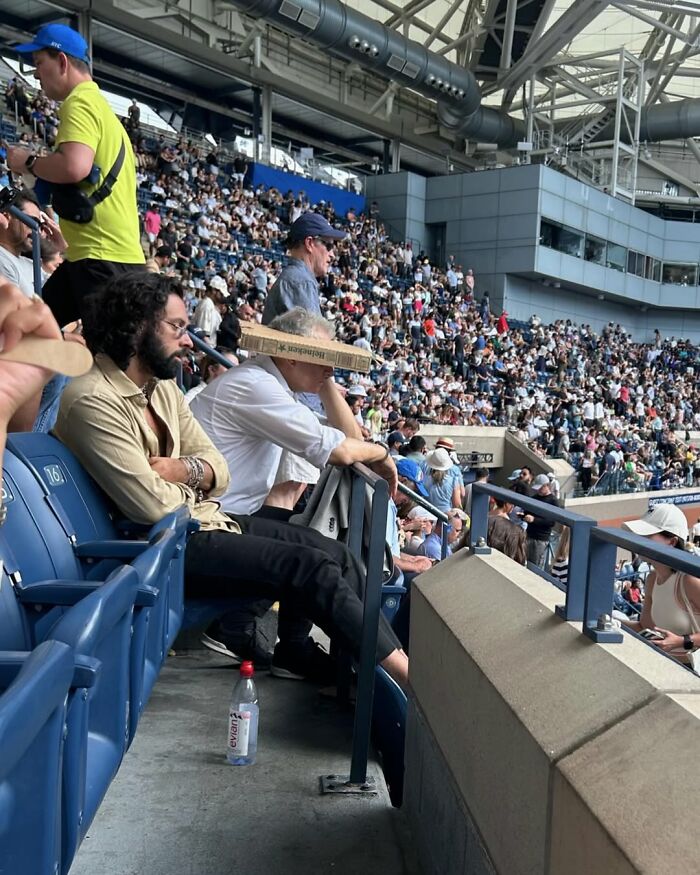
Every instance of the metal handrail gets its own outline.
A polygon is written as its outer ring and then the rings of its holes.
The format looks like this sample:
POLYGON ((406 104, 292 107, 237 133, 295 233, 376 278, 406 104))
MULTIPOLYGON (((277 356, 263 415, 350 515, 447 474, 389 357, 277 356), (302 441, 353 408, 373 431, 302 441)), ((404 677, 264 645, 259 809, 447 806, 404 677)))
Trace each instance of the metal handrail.
POLYGON ((362 634, 359 663, 357 671, 357 689, 349 785, 363 785, 366 781, 371 731, 378 631, 381 602, 389 493, 387 482, 360 462, 352 465, 353 479, 350 508, 348 549, 355 555, 360 555, 363 540, 365 521, 365 498, 367 485, 373 490, 372 506, 369 521, 370 533, 366 567, 366 581, 364 597, 362 634))
MULTIPOLYGON (((606 628, 605 617, 611 614, 614 590, 617 551, 621 548, 695 577, 700 577, 700 558, 677 548, 668 547, 624 530, 605 527, 596 527, 591 532, 588 561, 588 577, 584 593, 585 605, 583 624, 583 632, 594 641, 614 642, 623 640, 620 633, 606 628)), ((575 585, 581 586, 578 580, 575 585)))
POLYGON ((543 502, 535 498, 526 496, 486 483, 475 481, 472 485, 470 548, 475 553, 490 553, 487 543, 489 501, 490 497, 513 504, 537 516, 557 522, 569 527, 571 531, 569 567, 565 604, 556 608, 557 614, 568 621, 582 621, 585 614, 588 556, 591 531, 597 526, 596 522, 590 518, 543 502))
POLYGON ((413 502, 429 512, 434 516, 443 524, 441 535, 441 559, 447 559, 449 543, 449 533, 451 529, 450 520, 449 516, 445 513, 437 508, 422 496, 412 490, 404 484, 398 483, 398 490, 410 498, 413 502))

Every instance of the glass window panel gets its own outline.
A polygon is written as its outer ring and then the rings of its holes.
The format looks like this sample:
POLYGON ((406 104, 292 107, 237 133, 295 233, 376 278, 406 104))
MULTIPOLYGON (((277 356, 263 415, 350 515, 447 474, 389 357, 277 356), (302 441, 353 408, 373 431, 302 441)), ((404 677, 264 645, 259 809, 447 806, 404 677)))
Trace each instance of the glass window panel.
POLYGON ((653 259, 653 273, 652 277, 653 281, 657 282, 661 282, 661 264, 660 260, 653 259))
POLYGON ((606 264, 606 242, 599 238, 594 237, 586 234, 584 256, 585 260, 599 264, 606 264))
MULTIPOLYGON (((626 248, 618 244, 609 242, 607 245, 607 265, 608 267, 621 272, 626 272, 627 252, 626 248)), ((635 260, 635 267, 636 265, 636 258, 635 260)))
POLYGON ((697 266, 692 264, 672 264, 664 263, 662 271, 662 282, 675 285, 684 286, 695 286, 697 283, 697 266))
POLYGON ((583 250, 583 234, 567 227, 560 227, 558 243, 556 247, 559 251, 565 254, 580 258, 583 250))
POLYGON ((558 236, 559 227, 552 223, 542 218, 540 226, 540 244, 553 249, 557 248, 555 244, 558 236))

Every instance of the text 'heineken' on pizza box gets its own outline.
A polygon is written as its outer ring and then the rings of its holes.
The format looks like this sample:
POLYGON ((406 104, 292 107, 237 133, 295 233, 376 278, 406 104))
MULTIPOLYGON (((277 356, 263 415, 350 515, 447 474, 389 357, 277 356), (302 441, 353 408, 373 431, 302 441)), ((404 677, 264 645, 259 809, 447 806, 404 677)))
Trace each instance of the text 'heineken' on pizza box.
POLYGON ((364 349, 332 340, 326 340, 313 337, 292 335, 250 322, 241 322, 242 334, 240 344, 241 348, 252 352, 326 365, 337 368, 365 373, 369 372, 371 364, 371 353, 364 349))

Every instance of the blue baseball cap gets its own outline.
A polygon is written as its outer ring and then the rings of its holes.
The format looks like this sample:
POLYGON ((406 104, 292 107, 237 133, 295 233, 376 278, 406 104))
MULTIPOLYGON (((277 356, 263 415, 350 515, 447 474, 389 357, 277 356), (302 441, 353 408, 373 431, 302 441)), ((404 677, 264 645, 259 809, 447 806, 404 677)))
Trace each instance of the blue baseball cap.
POLYGON ((87 43, 80 33, 67 25, 55 23, 42 26, 31 43, 18 45, 13 48, 20 54, 28 54, 45 49, 54 49, 89 64, 90 60, 87 43))
POLYGON ((423 484, 423 472, 417 462, 411 459, 405 458, 396 459, 396 467, 399 475, 412 481, 416 487, 416 491, 424 497, 428 497, 430 495, 423 484))
POLYGON ((345 231, 334 228, 322 215, 312 212, 306 212, 299 217, 291 226, 288 238, 289 243, 299 242, 308 237, 318 237, 337 240, 345 239, 348 235, 345 231))

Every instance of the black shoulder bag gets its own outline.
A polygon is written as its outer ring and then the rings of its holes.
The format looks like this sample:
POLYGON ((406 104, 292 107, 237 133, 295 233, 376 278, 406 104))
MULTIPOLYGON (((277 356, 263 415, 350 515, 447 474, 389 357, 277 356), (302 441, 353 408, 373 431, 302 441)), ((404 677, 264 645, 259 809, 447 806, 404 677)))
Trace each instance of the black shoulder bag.
POLYGON ((100 187, 88 196, 77 184, 55 184, 52 188, 52 204, 60 218, 79 224, 86 224, 93 220, 95 206, 105 200, 111 193, 125 159, 125 145, 122 141, 118 155, 115 162, 100 187))

